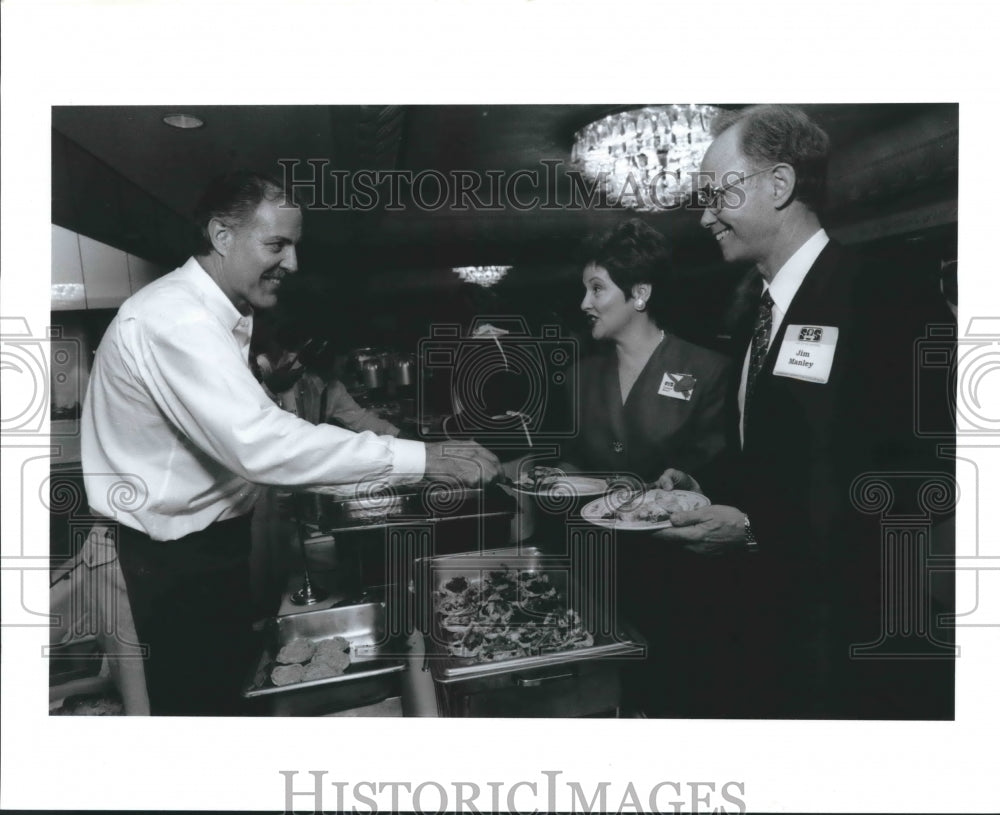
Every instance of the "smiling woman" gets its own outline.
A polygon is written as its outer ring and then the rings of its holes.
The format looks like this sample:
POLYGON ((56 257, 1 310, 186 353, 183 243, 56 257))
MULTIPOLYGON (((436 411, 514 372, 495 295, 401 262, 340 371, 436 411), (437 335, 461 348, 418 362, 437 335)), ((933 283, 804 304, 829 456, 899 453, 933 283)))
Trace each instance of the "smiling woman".
MULTIPOLYGON (((663 313, 668 300, 668 252, 662 235, 638 219, 630 219, 587 245, 582 280, 586 292, 580 307, 590 321, 592 336, 608 347, 606 352, 581 361, 578 372, 578 416, 583 432, 565 452, 565 465, 591 473, 627 475, 642 483, 654 482, 681 462, 690 462, 691 471, 703 484, 712 482, 726 454, 725 418, 730 406, 728 383, 729 362, 723 356, 683 340, 671 332, 663 313)), ((617 578, 624 617, 637 626, 650 644, 649 660, 636 672, 632 693, 649 715, 665 715, 664 703, 682 705, 683 693, 675 666, 668 665, 668 654, 676 651, 682 629, 694 630, 691 614, 685 610, 684 585, 692 582, 692 568, 679 548, 650 545, 648 541, 631 540, 618 549, 617 578), (664 598, 653 607, 649 602, 650 597, 664 598)))
POLYGON ((643 481, 652 481, 679 461, 690 461, 696 475, 712 467, 724 449, 723 424, 727 362, 723 356, 685 341, 669 331, 663 314, 668 301, 668 251, 662 235, 638 219, 630 219, 586 245, 582 281, 586 292, 580 306, 589 321, 593 337, 609 346, 606 352, 583 361, 578 371, 581 425, 588 430, 569 450, 567 462, 587 470, 631 474, 643 481))

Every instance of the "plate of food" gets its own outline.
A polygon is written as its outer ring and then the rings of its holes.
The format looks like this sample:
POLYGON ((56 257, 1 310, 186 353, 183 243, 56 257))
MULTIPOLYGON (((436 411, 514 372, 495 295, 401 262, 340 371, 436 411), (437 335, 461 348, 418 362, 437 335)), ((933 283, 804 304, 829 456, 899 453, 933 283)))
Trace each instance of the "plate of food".
POLYGON ((581 509, 581 516, 593 524, 607 528, 629 531, 651 531, 671 526, 671 517, 674 511, 687 511, 706 506, 711 503, 707 497, 697 492, 678 490, 651 489, 636 497, 629 494, 611 493, 590 502, 581 509))
POLYGON ((514 490, 525 494, 558 497, 585 497, 602 495, 609 489, 606 479, 574 474, 569 474, 557 468, 541 466, 535 466, 522 473, 519 479, 511 484, 514 490))

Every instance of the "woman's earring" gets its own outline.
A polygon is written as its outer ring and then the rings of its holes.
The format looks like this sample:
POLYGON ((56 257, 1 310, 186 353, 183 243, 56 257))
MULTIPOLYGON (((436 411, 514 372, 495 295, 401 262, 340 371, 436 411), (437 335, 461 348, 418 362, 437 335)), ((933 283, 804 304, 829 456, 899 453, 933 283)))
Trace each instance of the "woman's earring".
POLYGON ((638 311, 643 311, 646 306, 645 300, 641 298, 636 298, 634 302, 634 308, 638 311))

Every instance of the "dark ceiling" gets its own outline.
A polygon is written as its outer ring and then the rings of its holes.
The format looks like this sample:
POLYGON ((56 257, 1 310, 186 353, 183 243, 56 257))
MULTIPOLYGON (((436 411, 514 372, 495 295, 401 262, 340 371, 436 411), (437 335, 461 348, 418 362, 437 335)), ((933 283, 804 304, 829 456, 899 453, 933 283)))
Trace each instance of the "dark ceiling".
MULTIPOLYGON (((549 262, 587 233, 620 219, 621 211, 568 208, 569 187, 560 170, 554 191, 545 183, 546 163, 567 162, 575 129, 612 109, 608 106, 532 105, 494 106, 172 106, 53 108, 53 127, 175 212, 187 216, 207 178, 232 168, 248 167, 282 175, 282 159, 298 181, 314 179, 318 167, 325 171, 323 184, 299 191, 313 200, 306 221, 307 236, 321 262, 344 251, 384 269, 470 263, 549 262), (475 191, 480 201, 501 205, 488 211, 460 211, 439 201, 437 180, 425 177, 418 207, 402 187, 400 210, 339 211, 338 185, 328 173, 334 171, 378 170, 439 171, 456 187, 455 174, 467 170, 481 185, 475 191), (180 130, 163 125, 163 114, 180 111, 196 114, 206 122, 202 129, 180 130), (538 172, 539 185, 521 177, 515 193, 528 205, 537 189, 537 206, 521 210, 506 197, 516 170, 538 172), (489 171, 502 178, 501 196, 490 199, 489 171)), ((936 117, 942 133, 954 128, 957 161, 957 105, 804 105, 808 112, 829 132, 838 157, 848 156, 853 148, 912 123, 936 117)), ((698 234, 696 213, 677 211, 653 216, 658 227, 680 244, 698 234)), ((850 172, 831 178, 831 198, 842 204, 851 200, 850 172)))
MULTIPOLYGON (((474 310, 494 308, 509 294, 514 307, 579 313, 574 252, 588 234, 608 228, 624 216, 623 210, 598 206, 570 207, 570 188, 561 169, 549 185, 546 167, 568 163, 574 131, 620 106, 517 105, 393 106, 211 106, 53 107, 53 222, 139 254, 149 245, 152 258, 169 267, 187 257, 190 225, 186 220, 205 182, 216 174, 242 166, 282 176, 284 167, 293 168, 300 201, 307 204, 299 274, 283 299, 296 320, 327 324, 338 306, 351 326, 377 326, 380 320, 398 322, 401 309, 433 314, 459 313, 451 297, 474 310), (426 176, 422 195, 410 196, 403 186, 395 203, 384 186, 376 206, 343 207, 331 171, 346 174, 362 171, 405 171, 426 176), (433 172, 444 174, 453 190, 462 174, 480 183, 475 195, 493 208, 433 206, 437 195, 433 172), (501 286, 488 290, 459 284, 449 268, 469 264, 514 264, 514 269, 501 286), (206 122, 201 129, 180 130, 163 125, 162 116, 173 111, 195 114, 206 122), (538 173, 539 183, 517 177, 518 170, 538 173), (499 196, 489 188, 491 175, 502 181, 499 196), (529 203, 536 192, 535 206, 517 207, 515 195, 529 203), (306 183, 319 174, 324 186, 306 183)), ((958 105, 865 105, 802 105, 832 137, 827 224, 842 241, 875 244, 880 240, 941 230, 953 241, 957 209, 958 105)), ((694 332, 718 321, 734 275, 698 227, 699 212, 684 208, 641 216, 671 239, 686 311, 700 316, 694 332)))

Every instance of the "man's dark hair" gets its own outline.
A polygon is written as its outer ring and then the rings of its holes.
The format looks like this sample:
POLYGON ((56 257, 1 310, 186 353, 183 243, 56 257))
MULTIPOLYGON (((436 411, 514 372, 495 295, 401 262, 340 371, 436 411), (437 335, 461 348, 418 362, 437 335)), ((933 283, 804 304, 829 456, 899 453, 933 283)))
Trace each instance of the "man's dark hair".
POLYGON ((581 255, 583 265, 591 263, 606 269, 611 280, 624 292, 626 299, 631 298, 633 286, 648 282, 654 289, 648 307, 650 318, 662 329, 668 301, 667 288, 670 253, 667 242, 662 234, 639 219, 634 218, 624 221, 609 231, 589 240, 585 245, 581 255))
POLYGON ((772 164, 785 163, 793 167, 796 175, 795 198, 815 211, 821 212, 825 204, 827 166, 830 147, 829 136, 801 110, 795 107, 783 105, 757 105, 738 110, 720 112, 712 122, 712 134, 716 137, 733 126, 741 125, 741 149, 743 154, 762 169, 772 164))
POLYGON ((238 170, 215 177, 206 187, 195 209, 194 218, 200 234, 195 254, 205 254, 213 249, 208 227, 211 220, 216 219, 234 227, 245 226, 261 202, 265 199, 275 201, 287 196, 281 183, 271 177, 247 170, 238 170))

